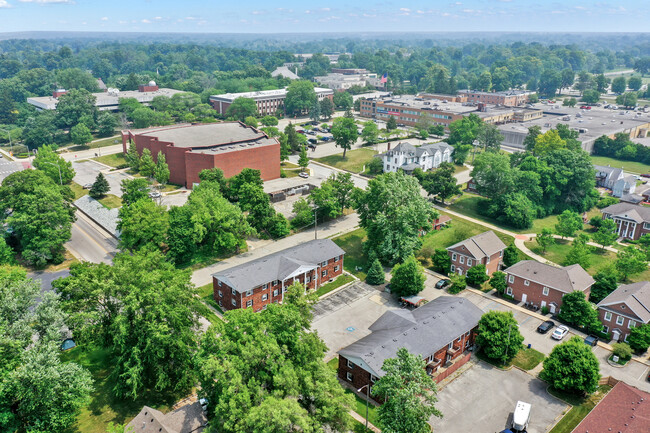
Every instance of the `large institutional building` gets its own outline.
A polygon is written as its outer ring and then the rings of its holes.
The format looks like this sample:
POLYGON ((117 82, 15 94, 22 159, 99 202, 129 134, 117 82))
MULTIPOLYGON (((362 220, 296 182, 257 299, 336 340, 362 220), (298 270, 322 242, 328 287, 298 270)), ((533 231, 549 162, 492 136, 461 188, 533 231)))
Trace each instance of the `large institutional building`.
POLYGON ((280 178, 280 143, 274 138, 270 138, 263 132, 239 122, 223 122, 210 124, 192 125, 177 125, 133 132, 129 130, 122 132, 123 150, 127 152, 129 143, 133 141, 139 154, 145 149, 149 149, 155 160, 159 151, 164 154, 170 170, 170 183, 179 184, 191 189, 199 180, 199 174, 203 169, 219 168, 223 170, 226 177, 234 176, 244 168, 259 169, 263 180, 280 178))
MULTIPOLYGON (((244 98, 253 99, 257 105, 257 110, 260 115, 275 115, 278 109, 284 108, 284 103, 287 93, 287 88, 282 89, 237 93, 230 93, 210 96, 209 100, 214 109, 220 114, 224 115, 231 104, 238 98, 244 98)), ((316 87, 315 91, 319 101, 325 98, 333 99, 334 90, 316 87)))

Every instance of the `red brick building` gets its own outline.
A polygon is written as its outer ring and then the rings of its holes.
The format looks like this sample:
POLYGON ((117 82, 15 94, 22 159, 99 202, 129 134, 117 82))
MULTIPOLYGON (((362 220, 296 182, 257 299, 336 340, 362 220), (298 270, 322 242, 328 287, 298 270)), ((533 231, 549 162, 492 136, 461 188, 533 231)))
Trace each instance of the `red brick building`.
MULTIPOLYGON (((215 110, 220 114, 225 115, 230 105, 238 98, 245 98, 254 100, 256 104, 259 115, 275 115, 278 110, 284 110, 284 103, 287 93, 287 88, 281 89, 259 91, 238 93, 230 93, 210 96, 209 101, 215 110)), ((318 102, 326 98, 333 100, 334 91, 326 88, 314 87, 318 102)))
POLYGON ((532 304, 540 308, 547 306, 552 314, 561 310, 563 296, 574 291, 582 291, 588 299, 591 287, 595 281, 582 267, 577 264, 565 267, 557 267, 531 260, 525 260, 517 263, 505 270, 507 281, 506 294, 513 297, 517 301, 532 304))
POLYGON ((628 239, 637 240, 645 234, 650 233, 650 208, 640 205, 629 203, 625 203, 621 202, 604 208, 601 211, 603 215, 603 219, 612 219, 616 224, 616 232, 620 237, 628 239))
POLYGON ((448 253, 451 261, 451 272, 461 275, 465 275, 468 269, 474 266, 481 264, 485 265, 487 274, 490 275, 499 269, 506 246, 496 235, 493 231, 488 231, 474 236, 447 248, 448 253))
POLYGON ((281 303, 288 287, 295 282, 300 282, 309 290, 316 290, 323 284, 331 281, 343 273, 343 262, 345 252, 332 241, 328 239, 310 241, 300 245, 213 274, 213 298, 223 309, 228 310, 243 308, 252 308, 256 312, 261 310, 271 303, 281 303))
POLYGON ((464 90, 460 90, 458 93, 459 96, 463 96, 470 102, 510 106, 519 106, 528 103, 529 97, 535 93, 535 92, 520 90, 512 90, 500 92, 487 92, 464 90))
POLYGON ((468 360, 461 355, 473 345, 478 324, 483 312, 467 299, 449 296, 441 296, 414 310, 394 309, 388 311, 369 327, 371 334, 340 350, 339 355, 338 377, 343 381, 350 383, 357 390, 367 385, 371 386, 385 374, 381 367, 386 359, 394 358, 400 348, 406 348, 410 353, 419 355, 427 362, 426 369, 431 376, 441 374, 444 370, 454 368, 460 360, 468 360))
POLYGON ((599 317, 603 327, 603 332, 612 334, 612 340, 621 341, 627 340, 630 330, 636 326, 650 323, 650 282, 646 281, 621 286, 611 293, 598 304, 599 317))
POLYGON ((571 433, 638 433, 650 431, 650 393, 638 389, 623 382, 618 382, 613 388, 589 413, 571 433))
POLYGON ((181 185, 190 188, 199 181, 199 174, 203 169, 219 168, 223 170, 226 177, 231 177, 239 173, 244 168, 259 169, 263 180, 280 178, 280 143, 274 138, 270 138, 263 132, 239 122, 223 122, 219 123, 194 125, 178 125, 137 132, 127 131, 122 132, 123 149, 126 154, 130 142, 134 142, 138 153, 141 154, 145 148, 150 150, 155 161, 159 152, 164 153, 170 172, 170 183, 181 185))

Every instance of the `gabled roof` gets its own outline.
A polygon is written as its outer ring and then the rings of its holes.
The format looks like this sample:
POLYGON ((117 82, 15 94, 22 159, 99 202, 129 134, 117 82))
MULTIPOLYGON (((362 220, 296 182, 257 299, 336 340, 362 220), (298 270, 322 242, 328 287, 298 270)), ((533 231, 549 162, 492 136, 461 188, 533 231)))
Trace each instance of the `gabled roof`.
POLYGON ((614 387, 575 428, 572 433, 628 433, 647 432, 650 424, 650 393, 642 391, 623 382, 618 382, 614 387))
POLYGON ((485 257, 489 257, 498 252, 506 248, 506 246, 496 235, 493 231, 488 231, 472 237, 446 248, 449 250, 461 251, 463 246, 475 259, 479 260, 485 257))
POLYGON ((594 167, 596 171, 596 175, 600 174, 617 179, 623 174, 623 170, 620 168, 615 168, 610 166, 606 166, 594 165, 594 167))
POLYGON ((214 274, 212 276, 224 282, 237 291, 242 293, 274 280, 283 280, 290 277, 296 273, 302 273, 315 268, 322 262, 346 253, 332 241, 328 239, 320 239, 311 241, 263 257, 225 270, 214 274))
POLYGON ((198 433, 202 432, 207 423, 207 418, 199 402, 195 402, 191 404, 183 406, 167 414, 161 412, 145 405, 138 415, 126 426, 125 431, 131 431, 141 433, 198 433))
POLYGON ((650 222, 650 208, 644 206, 621 202, 601 209, 601 213, 609 214, 616 217, 629 219, 639 223, 646 222, 650 222))
POLYGON ((590 287, 595 281, 580 265, 576 264, 564 267, 556 267, 533 260, 523 260, 506 269, 505 272, 528 280, 536 282, 550 288, 558 290, 566 293, 570 293, 574 291, 584 291, 590 287))
POLYGON ((362 361, 362 367, 367 366, 372 374, 378 377, 382 377, 384 373, 381 367, 386 359, 395 357, 397 352, 401 348, 405 348, 411 353, 426 357, 442 348, 463 334, 476 327, 484 312, 468 300, 463 298, 448 296, 441 296, 412 311, 400 310, 390 310, 385 313, 369 328, 372 333, 337 352, 344 357, 362 361))
POLYGON ((617 304, 623 303, 640 319, 645 323, 650 323, 650 282, 646 281, 639 282, 620 286, 606 297, 602 301, 598 303, 598 307, 605 307, 617 304))
POLYGON ((442 142, 438 143, 431 143, 425 144, 421 146, 415 146, 407 142, 400 142, 398 145, 382 154, 381 155, 386 155, 391 156, 395 152, 403 152, 410 156, 415 156, 419 157, 427 153, 431 155, 435 154, 435 152, 439 151, 443 153, 448 150, 451 151, 452 147, 447 144, 442 142))

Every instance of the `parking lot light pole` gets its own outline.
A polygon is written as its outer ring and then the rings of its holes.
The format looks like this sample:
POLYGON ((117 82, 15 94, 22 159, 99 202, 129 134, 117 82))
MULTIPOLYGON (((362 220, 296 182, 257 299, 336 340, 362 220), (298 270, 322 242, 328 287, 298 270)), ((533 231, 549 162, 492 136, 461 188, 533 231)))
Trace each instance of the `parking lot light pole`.
POLYGON ((364 388, 366 388, 366 414, 365 419, 366 417, 366 422, 365 427, 367 432, 368 428, 368 424, 369 398, 369 391, 370 387, 369 384, 367 384, 357 390, 357 392, 362 392, 360 391, 364 388))
POLYGON ((60 165, 55 163, 44 161, 43 162, 44 164, 48 164, 56 166, 58 168, 60 180, 60 184, 62 187, 62 178, 60 165))
POLYGON ((13 148, 11 135, 11 131, 9 130, 4 129, 0 129, 2 131, 6 132, 8 135, 10 143, 10 152, 12 156, 13 154, 13 148))

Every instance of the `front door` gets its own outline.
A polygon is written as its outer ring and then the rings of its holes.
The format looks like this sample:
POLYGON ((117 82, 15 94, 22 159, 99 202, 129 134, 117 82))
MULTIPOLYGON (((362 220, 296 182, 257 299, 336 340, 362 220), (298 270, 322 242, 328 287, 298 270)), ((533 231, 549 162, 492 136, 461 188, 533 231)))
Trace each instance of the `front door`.
POLYGON ((554 303, 550 303, 552 304, 549 304, 549 309, 551 314, 555 314, 556 309, 556 305, 554 303))
POLYGON ((612 333, 612 339, 615 341, 619 341, 620 335, 620 331, 618 330, 613 330, 612 333))
POLYGON ((525 304, 527 300, 527 294, 523 294, 522 297, 522 303, 524 303, 525 304))
POLYGON ((541 308, 545 307, 546 305, 546 301, 541 301, 541 308))

